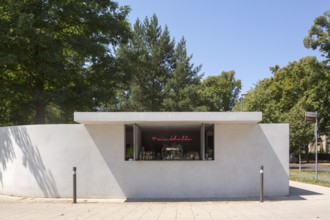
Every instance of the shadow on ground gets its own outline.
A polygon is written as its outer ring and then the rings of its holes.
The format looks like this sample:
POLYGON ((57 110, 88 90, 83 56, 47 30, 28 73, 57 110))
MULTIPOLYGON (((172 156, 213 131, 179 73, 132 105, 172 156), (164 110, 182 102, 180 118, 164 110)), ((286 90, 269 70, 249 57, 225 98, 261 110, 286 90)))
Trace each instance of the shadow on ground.
POLYGON ((272 200, 279 201, 284 200, 306 200, 305 196, 310 196, 319 195, 323 195, 320 193, 309 190, 299 188, 291 186, 289 188, 289 196, 285 197, 281 197, 275 198, 277 197, 271 198, 269 199, 272 200))
POLYGON ((299 196, 314 195, 323 195, 317 192, 312 191, 299 188, 290 186, 290 196, 299 196))
MULTIPOLYGON (((129 198, 124 201, 127 202, 197 202, 218 201, 229 202, 238 201, 259 201, 260 198, 252 197, 248 198, 207 198, 203 199, 199 198, 176 199, 168 199, 164 198, 160 199, 139 199, 129 198)), ((322 195, 321 193, 320 193, 308 190, 290 186, 289 191, 290 191, 290 195, 285 197, 266 197, 265 196, 264 201, 278 201, 297 200, 305 200, 307 199, 303 197, 305 196, 322 195)))

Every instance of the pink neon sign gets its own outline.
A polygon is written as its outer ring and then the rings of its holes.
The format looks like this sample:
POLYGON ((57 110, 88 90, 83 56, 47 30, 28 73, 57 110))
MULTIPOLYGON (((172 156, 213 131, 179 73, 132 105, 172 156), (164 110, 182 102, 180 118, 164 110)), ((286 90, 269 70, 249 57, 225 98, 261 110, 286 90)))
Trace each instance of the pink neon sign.
POLYGON ((188 136, 182 135, 183 136, 172 135, 168 138, 164 137, 160 137, 154 136, 152 137, 152 141, 159 141, 163 142, 170 141, 193 141, 191 140, 193 139, 188 136))

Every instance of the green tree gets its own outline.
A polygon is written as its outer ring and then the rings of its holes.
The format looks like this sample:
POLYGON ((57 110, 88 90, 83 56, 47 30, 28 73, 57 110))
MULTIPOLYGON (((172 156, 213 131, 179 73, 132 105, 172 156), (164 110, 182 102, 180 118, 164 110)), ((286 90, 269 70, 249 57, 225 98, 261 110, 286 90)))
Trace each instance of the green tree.
POLYGON ((277 73, 280 68, 280 66, 278 65, 276 65, 272 67, 269 67, 270 70, 273 74, 274 75, 277 73))
POLYGON ((116 60, 113 55, 113 47, 128 37, 129 33, 129 27, 126 16, 129 11, 128 7, 119 8, 118 3, 108 0, 99 2, 95 1, 43 1, 37 0, 17 1, 9 0, 1 2, 0 9, 0 23, 1 27, 0 36, 0 86, 5 93, 1 97, 3 104, 1 110, 7 116, 1 120, 8 120, 17 123, 31 123, 33 119, 37 123, 44 123, 47 109, 68 112, 75 110, 88 110, 93 108, 112 94, 118 78, 115 67, 116 60))
MULTIPOLYGON (((253 89, 249 91, 244 101, 244 108, 249 111, 263 111, 263 122, 274 123, 290 123, 290 152, 298 151, 299 147, 306 146, 313 136, 313 125, 304 121, 304 111, 318 112, 318 118, 321 132, 330 136, 330 70, 327 64, 330 59, 330 12, 328 11, 322 16, 316 18, 313 25, 310 30, 308 35, 304 40, 305 47, 319 50, 326 59, 327 62, 320 62, 314 57, 305 57, 298 61, 291 62, 286 66, 281 69, 278 65, 269 68, 274 73, 272 77, 259 81, 253 89)), ((239 108, 236 104, 235 109, 239 108)))
POLYGON ((125 76, 126 82, 128 82, 123 85, 124 95, 119 96, 125 100, 121 106, 121 110, 130 111, 159 111, 161 107, 165 95, 164 90, 164 86, 167 82, 171 70, 173 66, 174 42, 170 37, 168 29, 166 25, 164 30, 159 26, 157 16, 153 15, 150 19, 146 18, 142 24, 138 18, 133 28, 133 36, 127 44, 122 44, 118 50, 117 55, 122 63, 122 70, 125 76))
POLYGON ((201 79, 198 73, 200 70, 200 66, 195 67, 191 62, 191 56, 187 55, 186 43, 183 38, 176 46, 174 39, 171 39, 167 25, 164 29, 159 25, 157 16, 153 15, 150 19, 146 18, 142 23, 138 18, 133 28, 133 36, 127 44, 122 44, 117 51, 117 55, 121 65, 120 70, 126 78, 125 83, 121 83, 121 88, 117 94, 117 102, 112 105, 111 109, 123 111, 192 111, 194 108, 196 94, 196 87, 201 79))
POLYGON ((324 13, 324 15, 319 17, 314 20, 314 23, 310 30, 308 35, 304 40, 304 44, 306 48, 311 48, 314 50, 318 48, 324 57, 326 57, 328 63, 330 60, 330 11, 328 11, 324 13))
POLYGON ((235 72, 231 71, 227 72, 223 71, 220 75, 216 76, 210 76, 203 80, 198 90, 199 96, 202 101, 202 105, 205 106, 208 111, 231 111, 237 101, 241 88, 241 81, 235 78, 235 72))
POLYGON ((290 123, 290 143, 291 151, 295 151, 300 147, 306 145, 313 136, 313 126, 304 121, 304 111, 318 111, 320 127, 322 133, 329 133, 330 111, 330 92, 329 88, 330 80, 329 69, 324 63, 320 62, 314 57, 305 57, 298 61, 292 62, 286 66, 277 70, 276 74, 272 77, 263 80, 258 82, 254 89, 249 91, 244 101, 244 107, 250 111, 263 111, 263 122, 272 123, 290 123))
POLYGON ((314 135, 313 136, 314 127, 312 123, 309 123, 305 121, 304 114, 305 110, 302 106, 301 103, 302 100, 296 104, 289 112, 283 113, 282 120, 280 120, 284 123, 288 123, 290 127, 290 137, 289 135, 290 152, 298 153, 299 152, 299 148, 304 149, 308 145, 309 141, 313 139, 314 135))
MULTIPOLYGON (((274 123, 279 121, 279 113, 277 109, 277 102, 274 96, 276 95, 272 92, 277 89, 273 87, 273 78, 266 78, 266 79, 259 81, 256 85, 252 90, 248 91, 243 101, 243 111, 263 111, 263 123, 274 123)), ((236 112, 241 110, 241 101, 237 102, 234 108, 236 112)))
POLYGON ((165 86, 165 98, 163 102, 163 109, 166 111, 192 111, 196 110, 198 104, 197 100, 198 100, 197 88, 200 82, 201 77, 202 76, 198 74, 202 66, 193 67, 195 66, 191 63, 192 56, 187 56, 186 42, 183 37, 176 47, 174 54, 174 69, 171 73, 169 78, 165 86))

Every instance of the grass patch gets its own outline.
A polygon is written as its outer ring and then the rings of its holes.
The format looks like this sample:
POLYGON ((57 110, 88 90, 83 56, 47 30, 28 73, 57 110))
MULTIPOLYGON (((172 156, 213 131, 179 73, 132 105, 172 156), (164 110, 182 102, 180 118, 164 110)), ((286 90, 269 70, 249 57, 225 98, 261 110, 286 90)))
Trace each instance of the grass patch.
POLYGON ((307 178, 294 176, 290 176, 290 180, 295 181, 306 183, 317 185, 328 187, 330 187, 330 182, 322 180, 318 180, 307 178))
POLYGON ((318 175, 318 180, 315 180, 315 172, 313 171, 300 171, 300 172, 297 170, 290 170, 289 180, 296 181, 306 183, 323 186, 328 187, 330 187, 330 172, 319 172, 318 175))

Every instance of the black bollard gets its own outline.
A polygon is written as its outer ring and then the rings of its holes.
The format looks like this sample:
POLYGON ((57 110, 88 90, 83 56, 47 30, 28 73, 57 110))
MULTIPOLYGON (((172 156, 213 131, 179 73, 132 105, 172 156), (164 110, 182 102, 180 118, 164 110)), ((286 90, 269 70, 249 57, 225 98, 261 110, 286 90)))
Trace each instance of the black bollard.
POLYGON ((77 171, 76 167, 73 167, 73 203, 77 203, 77 199, 76 184, 76 169, 77 171))
POLYGON ((264 171, 264 167, 262 165, 260 168, 260 202, 262 203, 264 200, 264 174, 263 176, 264 171))

